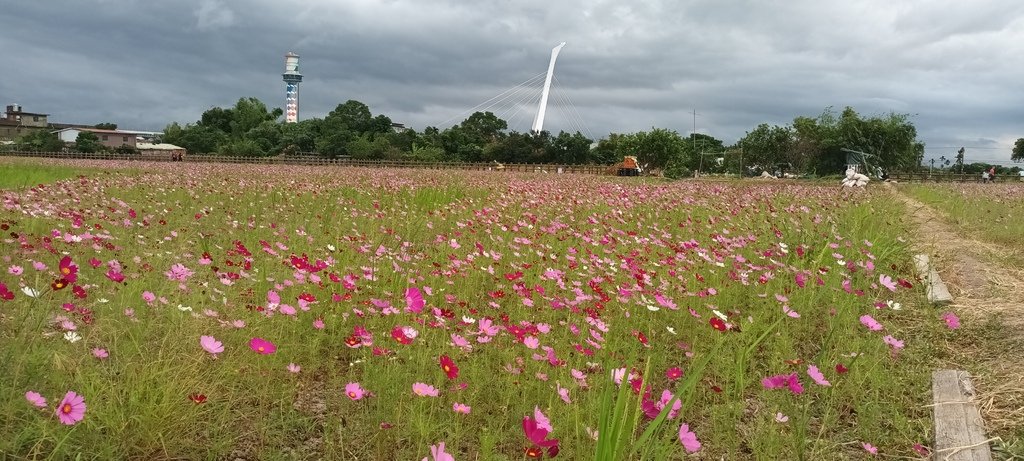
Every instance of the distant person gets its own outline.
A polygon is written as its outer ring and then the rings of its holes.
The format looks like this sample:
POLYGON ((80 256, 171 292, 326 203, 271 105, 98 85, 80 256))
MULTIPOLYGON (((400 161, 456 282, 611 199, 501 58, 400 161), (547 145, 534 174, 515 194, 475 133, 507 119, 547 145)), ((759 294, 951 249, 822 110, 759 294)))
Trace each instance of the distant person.
POLYGON ((983 171, 982 174, 982 181, 983 183, 987 183, 989 181, 990 177, 990 175, 988 171, 983 171))
POLYGON ((1020 181, 1024 182, 1024 170, 1019 171, 1019 177, 1020 181))
POLYGON ((989 173, 989 177, 990 181, 995 182, 996 180, 996 170, 994 166, 990 168, 989 173))

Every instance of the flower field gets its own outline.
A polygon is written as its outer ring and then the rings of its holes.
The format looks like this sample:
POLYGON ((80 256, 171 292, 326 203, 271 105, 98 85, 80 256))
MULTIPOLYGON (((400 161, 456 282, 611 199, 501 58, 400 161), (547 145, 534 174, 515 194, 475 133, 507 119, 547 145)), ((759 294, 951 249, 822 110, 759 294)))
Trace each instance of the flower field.
POLYGON ((435 460, 606 459, 846 459, 925 456, 931 435, 929 390, 933 339, 956 334, 957 315, 922 307, 899 206, 882 190, 842 190, 831 184, 666 182, 592 176, 170 164, 154 164, 133 175, 94 173, 3 193, 0 289, 0 453, 14 457, 69 459, 425 459, 435 460))

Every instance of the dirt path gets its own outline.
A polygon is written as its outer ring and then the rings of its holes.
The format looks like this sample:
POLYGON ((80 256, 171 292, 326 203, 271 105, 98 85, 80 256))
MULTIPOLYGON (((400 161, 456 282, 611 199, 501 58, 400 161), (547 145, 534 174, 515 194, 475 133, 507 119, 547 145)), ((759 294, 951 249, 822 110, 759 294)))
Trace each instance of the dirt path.
POLYGON ((1004 255, 1008 249, 978 239, 956 226, 940 211, 910 197, 895 187, 891 187, 893 194, 906 204, 910 216, 917 229, 916 250, 928 254, 954 298, 954 304, 945 308, 957 313, 966 325, 974 323, 974 328, 964 328, 965 335, 949 345, 950 353, 943 366, 968 370, 974 375, 983 418, 989 434, 1013 438, 1024 433, 1024 329, 1024 268, 1006 265, 1004 255))

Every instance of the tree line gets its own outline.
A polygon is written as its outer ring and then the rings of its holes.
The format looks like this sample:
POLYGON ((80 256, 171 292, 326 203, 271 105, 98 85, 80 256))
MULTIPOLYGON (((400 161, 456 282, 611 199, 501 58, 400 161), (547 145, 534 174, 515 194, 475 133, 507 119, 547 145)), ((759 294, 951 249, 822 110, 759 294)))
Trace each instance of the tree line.
MULTIPOLYGON (((925 145, 917 139, 917 131, 907 114, 892 113, 864 117, 848 106, 838 113, 829 107, 815 117, 799 116, 787 125, 760 124, 729 145, 711 135, 693 132, 686 137, 671 129, 659 128, 631 133, 611 133, 596 142, 578 132, 541 133, 509 131, 507 122, 490 112, 475 112, 457 125, 442 129, 430 126, 418 132, 393 123, 385 114, 373 114, 366 104, 352 99, 338 105, 323 118, 311 118, 295 123, 281 123, 282 109, 270 109, 257 98, 240 98, 231 108, 215 107, 205 111, 197 121, 183 125, 173 122, 165 128, 161 141, 184 147, 189 153, 255 157, 304 154, 330 158, 347 157, 358 159, 521 163, 592 164, 609 165, 622 161, 624 156, 635 156, 645 169, 664 170, 667 176, 682 177, 695 171, 755 175, 763 171, 825 175, 842 173, 848 162, 862 162, 887 171, 921 169, 925 145)), ((57 138, 40 132, 19 140, 17 147, 35 150, 59 150, 64 147, 57 138)), ((88 152, 104 149, 91 134, 83 133, 75 144, 76 150, 88 152)), ((1013 151, 1013 161, 1024 161, 1024 139, 1018 140, 1013 151)), ((955 157, 957 171, 964 161, 962 154, 955 157)), ((102 128, 117 128, 105 123, 102 128)))

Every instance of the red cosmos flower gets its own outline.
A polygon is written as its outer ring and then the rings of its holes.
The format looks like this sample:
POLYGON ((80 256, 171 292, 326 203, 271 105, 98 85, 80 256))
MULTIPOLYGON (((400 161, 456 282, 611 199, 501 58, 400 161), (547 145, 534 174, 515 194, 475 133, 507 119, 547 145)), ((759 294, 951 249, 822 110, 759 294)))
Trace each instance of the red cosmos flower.
POLYGON ((77 285, 73 285, 72 291, 73 295, 77 298, 83 299, 87 297, 87 293, 83 287, 77 285))
POLYGON ((723 332, 727 330, 728 328, 724 321, 716 317, 712 317, 709 322, 712 327, 717 330, 723 332))
POLYGON ((913 288, 913 284, 906 280, 901 278, 898 278, 897 283, 901 286, 905 288, 913 288))
POLYGON ((6 285, 0 282, 0 298, 6 301, 14 299, 14 293, 10 291, 6 285))
POLYGON ((633 333, 640 343, 646 347, 650 347, 649 342, 647 338, 642 332, 638 331, 634 331, 633 333))
POLYGON ((61 278, 62 279, 57 279, 52 282, 51 284, 51 288, 56 291, 65 288, 69 283, 69 281, 65 279, 61 278))
POLYGON ((836 372, 840 374, 844 374, 848 372, 848 368, 841 363, 838 363, 835 367, 836 372))
POLYGON ((356 348, 360 346, 361 344, 361 340, 358 336, 352 335, 345 339, 345 342, 348 347, 352 348, 356 348))
POLYGON ((505 278, 509 281, 514 281, 519 279, 523 277, 523 273, 521 271, 517 271, 513 273, 508 273, 504 274, 505 278))
POLYGON ((392 337, 401 344, 407 345, 412 343, 418 333, 414 328, 406 326, 395 326, 391 332, 392 337))
POLYGON ((207 397, 203 394, 199 393, 189 394, 188 398, 196 404, 202 404, 206 402, 207 401, 207 397))
POLYGON ((64 256, 59 263, 58 269, 63 279, 70 283, 73 283, 77 281, 78 266, 73 263, 70 256, 64 256))
POLYGON ((452 380, 457 379, 459 372, 459 368, 450 357, 446 355, 442 355, 439 360, 440 366, 447 376, 448 379, 452 380))
POLYGON ((678 367, 670 367, 666 372, 666 377, 670 380, 674 381, 682 377, 684 372, 678 367))

